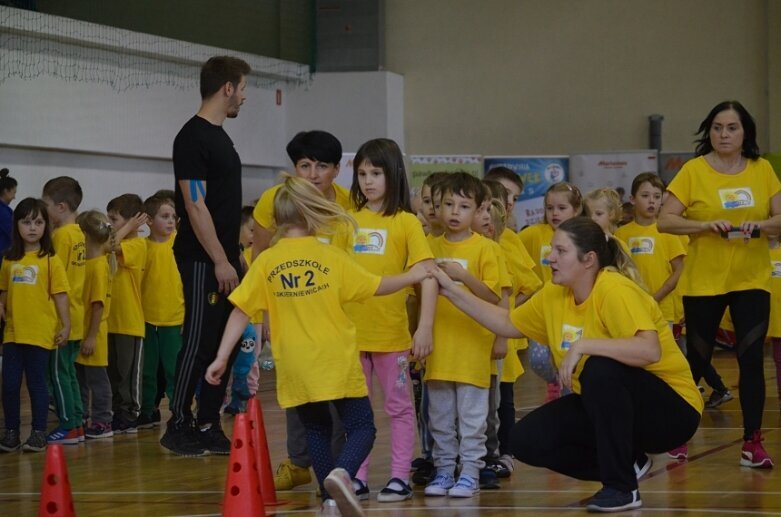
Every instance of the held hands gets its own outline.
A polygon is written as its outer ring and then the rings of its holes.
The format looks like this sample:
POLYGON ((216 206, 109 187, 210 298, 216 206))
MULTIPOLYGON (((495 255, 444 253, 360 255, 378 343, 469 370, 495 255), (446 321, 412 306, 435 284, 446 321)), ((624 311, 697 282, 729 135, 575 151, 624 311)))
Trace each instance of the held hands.
POLYGON ((451 293, 458 289, 458 284, 455 283, 448 274, 439 267, 431 271, 431 276, 436 279, 439 284, 440 288, 440 294, 447 296, 451 293))
POLYGON ((66 345, 70 330, 70 325, 64 325, 61 329, 55 336, 54 340, 54 344, 59 347, 66 345))
POLYGON ((458 262, 452 261, 443 261, 438 264, 438 267, 447 274, 448 277, 454 281, 463 281, 464 276, 467 272, 458 262))
POLYGON ((88 337, 83 340, 81 344, 80 351, 82 355, 87 356, 91 356, 94 352, 96 344, 96 338, 90 338, 88 337))
POLYGON ((226 368, 226 361, 217 357, 208 367, 204 376, 205 380, 210 384, 215 386, 219 385, 221 378, 226 368))
POLYGON ((235 268, 227 261, 223 262, 215 263, 215 276, 218 283, 218 289, 221 294, 228 295, 238 286, 239 278, 235 268))
POLYGON ((424 359, 433 351, 433 338, 432 329, 419 326, 413 336, 412 341, 412 355, 418 362, 424 359))
POLYGON ((418 262, 412 266, 409 270, 407 274, 413 284, 417 284, 428 278, 432 277, 431 270, 430 268, 424 265, 424 263, 418 262))
POLYGON ((506 338, 497 337, 494 341, 492 349, 491 359, 494 360, 504 359, 508 352, 508 344, 506 338))
POLYGON ((571 390, 572 388, 572 377, 578 363, 583 355, 578 349, 580 341, 572 343, 571 347, 567 352, 561 362, 558 374, 560 385, 571 390))

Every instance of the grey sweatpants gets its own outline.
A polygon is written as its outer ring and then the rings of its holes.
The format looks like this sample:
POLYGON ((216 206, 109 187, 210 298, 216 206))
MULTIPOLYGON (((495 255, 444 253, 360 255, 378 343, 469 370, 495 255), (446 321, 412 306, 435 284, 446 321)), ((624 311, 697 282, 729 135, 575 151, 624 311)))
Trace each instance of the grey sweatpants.
POLYGON ((434 441, 433 452, 433 460, 438 474, 443 473, 454 475, 457 457, 460 457, 461 475, 466 475, 478 480, 480 471, 485 465, 483 458, 486 454, 486 423, 488 415, 488 388, 480 388, 469 384, 445 381, 427 381, 429 397, 429 417, 430 431, 434 441))
POLYGON ((106 367, 98 366, 88 366, 76 363, 76 370, 80 388, 80 393, 84 410, 84 414, 83 418, 86 420, 90 418, 93 425, 96 423, 112 423, 112 390, 106 367))

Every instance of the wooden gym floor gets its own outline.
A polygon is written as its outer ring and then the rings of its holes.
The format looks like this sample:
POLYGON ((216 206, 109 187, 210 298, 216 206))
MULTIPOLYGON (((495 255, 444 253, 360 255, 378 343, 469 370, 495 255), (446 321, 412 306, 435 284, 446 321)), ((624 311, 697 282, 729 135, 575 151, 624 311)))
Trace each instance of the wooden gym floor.
MULTIPOLYGON (((180 458, 167 453, 157 444, 163 429, 155 429, 64 448, 77 516, 153 516, 220 515, 228 457, 180 458)), ((739 466, 742 430, 738 399, 736 362, 730 352, 717 352, 714 363, 736 398, 715 410, 706 410, 700 427, 690 445, 688 461, 678 462, 663 455, 655 456, 650 475, 641 481, 640 490, 645 507, 631 514, 666 515, 781 515, 781 478, 775 470, 755 470, 739 466)), ((471 499, 425 498, 419 486, 412 500, 399 504, 377 503, 375 497, 389 476, 388 425, 379 403, 374 401, 378 432, 369 484, 372 489, 372 500, 364 505, 368 515, 491 516, 523 514, 569 515, 583 511, 582 504, 599 488, 599 484, 579 481, 516 463, 512 478, 502 481, 501 489, 483 492, 471 499)), ((45 454, 0 454, 0 516, 21 516, 36 514, 45 454)), ((260 397, 264 411, 273 468, 286 457, 284 414, 276 404, 272 374, 263 372, 260 397)), ((778 399, 772 358, 768 355, 766 361, 767 399, 764 416, 765 447, 774 459, 781 462, 781 437, 778 399)), ((286 505, 267 508, 267 515, 314 515, 319 505, 314 483, 277 494, 286 505)), ((515 390, 518 415, 522 416, 544 399, 544 384, 530 372, 518 379, 515 390)), ((29 405, 25 394, 23 398, 23 421, 29 425, 29 405)), ((230 437, 232 417, 226 416, 222 423, 230 437)), ((30 427, 22 427, 22 439, 26 439, 30 427)))

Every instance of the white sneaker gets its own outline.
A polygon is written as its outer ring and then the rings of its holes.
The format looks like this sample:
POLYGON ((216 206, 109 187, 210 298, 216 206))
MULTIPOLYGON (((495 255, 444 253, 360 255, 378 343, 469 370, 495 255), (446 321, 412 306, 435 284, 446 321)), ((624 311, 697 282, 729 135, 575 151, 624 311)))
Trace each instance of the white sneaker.
POLYGON ((448 490, 448 496, 459 498, 469 498, 479 493, 480 487, 477 479, 462 474, 453 487, 448 490))
POLYGON ((333 499, 342 515, 346 517, 363 517, 364 513, 357 496, 354 490, 352 480, 348 472, 342 468, 335 468, 329 473, 324 482, 325 487, 329 494, 333 499))

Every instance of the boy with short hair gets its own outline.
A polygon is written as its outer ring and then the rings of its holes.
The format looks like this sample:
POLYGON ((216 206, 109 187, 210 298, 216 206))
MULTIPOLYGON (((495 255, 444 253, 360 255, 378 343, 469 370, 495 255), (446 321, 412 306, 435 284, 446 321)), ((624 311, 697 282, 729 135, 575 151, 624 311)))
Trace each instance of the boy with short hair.
POLYGON ((151 428, 160 424, 160 412, 157 406, 158 378, 158 369, 162 367, 165 379, 165 392, 169 402, 173 399, 174 380, 177 356, 181 347, 181 326, 184 320, 184 302, 182 282, 177 267, 172 247, 176 228, 176 213, 173 199, 156 194, 145 200, 143 208, 149 222, 150 235, 146 238, 146 259, 141 287, 141 299, 145 324, 141 405, 137 425, 138 429, 151 428))
POLYGON ((108 345, 109 357, 108 372, 112 387, 114 417, 112 425, 115 434, 136 433, 141 401, 141 376, 143 345, 145 333, 144 315, 141 299, 141 290, 147 251, 145 239, 138 236, 138 228, 147 221, 140 196, 134 194, 124 194, 111 200, 105 209, 116 231, 115 251, 118 259, 118 268, 113 280, 111 293, 112 303, 108 321, 108 345))
POLYGON ((50 361, 50 382, 59 421, 58 427, 47 436, 48 444, 75 444, 84 441, 84 433, 82 424, 83 412, 80 390, 75 367, 75 360, 79 352, 84 333, 84 309, 82 295, 85 279, 86 251, 85 236, 76 221, 79 206, 82 200, 82 190, 78 182, 71 177, 63 176, 48 180, 43 188, 42 199, 47 207, 47 212, 53 228, 52 239, 56 254, 65 266, 70 287, 69 296, 69 312, 71 323, 71 328, 67 343, 54 349, 50 361))
MULTIPOLYGON (((486 422, 488 414, 488 394, 491 377, 491 359, 495 335, 480 325, 463 317, 457 308, 441 296, 437 304, 434 325, 434 345, 432 354, 427 358, 425 380, 429 397, 429 429, 434 439, 433 457, 437 475, 427 486, 424 494, 431 496, 471 497, 479 492, 478 476, 485 464, 482 458, 486 455, 486 422), (454 478, 457 457, 460 458, 461 472, 457 482, 454 478)), ((466 173, 452 173, 441 185, 442 197, 440 215, 444 228, 443 236, 428 239, 431 249, 440 268, 477 296, 493 304, 498 304, 501 299, 501 277, 499 260, 495 243, 471 231, 473 220, 485 197, 485 190, 479 179, 466 173)))

